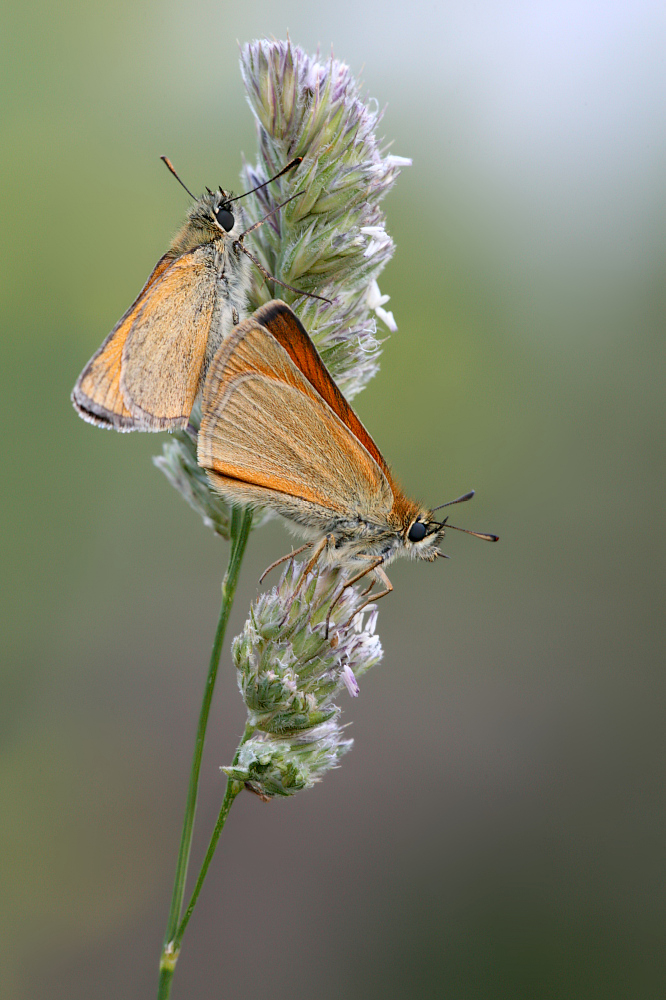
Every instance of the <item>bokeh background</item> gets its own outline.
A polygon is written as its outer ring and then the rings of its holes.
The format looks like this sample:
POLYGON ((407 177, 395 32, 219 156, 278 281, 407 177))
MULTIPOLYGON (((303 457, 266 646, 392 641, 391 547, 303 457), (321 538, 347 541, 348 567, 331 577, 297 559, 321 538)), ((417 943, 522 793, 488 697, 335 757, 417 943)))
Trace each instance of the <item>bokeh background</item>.
MULTIPOLYGON (((666 16, 657 2, 380 3, 75 2, 25 4, 9 0, 2 29, 1 260, 3 456, 3 647, 0 704, 0 994, 13 1000, 151 997, 172 882, 191 748, 227 553, 150 464, 160 436, 107 434, 80 421, 69 404, 69 391, 81 368, 136 294, 183 216, 188 200, 157 158, 167 152, 190 187, 237 186, 242 153, 253 158, 256 140, 237 65, 237 42, 272 34, 345 58, 386 110, 382 130, 394 152, 414 159, 385 203, 397 253, 381 281, 400 328, 385 346, 381 373, 357 401, 358 411, 409 491, 435 504, 476 487, 477 499, 456 514, 459 523, 501 534, 494 548, 461 535, 447 538, 448 563, 394 566, 395 594, 380 607, 385 659, 344 707, 357 743, 342 765, 312 792, 269 805, 242 795, 234 809, 187 937, 173 988, 177 997, 454 998, 647 1000, 664 996, 663 593, 664 92, 666 16)), ((226 647, 205 761, 194 858, 200 857, 223 792, 219 765, 230 762, 244 718, 226 647)), ((291 538, 277 523, 253 535, 228 636, 238 633, 264 566, 284 551, 291 538)))

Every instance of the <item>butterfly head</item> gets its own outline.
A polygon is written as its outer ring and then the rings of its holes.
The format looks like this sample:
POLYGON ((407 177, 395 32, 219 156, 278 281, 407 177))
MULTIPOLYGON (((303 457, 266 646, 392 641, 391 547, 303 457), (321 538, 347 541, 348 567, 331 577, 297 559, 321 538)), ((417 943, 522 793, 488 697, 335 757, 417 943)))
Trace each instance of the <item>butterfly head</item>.
POLYGON ((233 241, 239 237, 242 231, 244 222, 241 205, 231 203, 232 197, 230 192, 225 191, 220 187, 215 192, 207 188, 205 193, 194 208, 196 214, 200 214, 214 233, 215 238, 227 238, 233 241))
POLYGON ((447 558, 439 550, 439 544, 446 534, 447 528, 472 535, 483 540, 498 541, 498 536, 490 533, 478 532, 448 524, 448 516, 439 521, 434 516, 434 510, 439 510, 443 507, 468 501, 475 495, 473 490, 464 495, 437 507, 432 511, 428 510, 421 510, 415 516, 412 512, 405 519, 403 534, 403 542, 404 548, 409 557, 423 559, 433 562, 437 557, 447 558))
POLYGON ((421 510, 416 516, 411 518, 404 528, 402 538, 404 549, 409 558, 416 559, 421 559, 432 562, 439 556, 439 544, 445 533, 445 526, 435 520, 431 512, 426 510, 421 510))
POLYGON ((239 234, 235 232, 241 218, 240 208, 235 206, 233 212, 230 199, 232 195, 220 188, 215 192, 208 191, 208 197, 204 196, 210 216, 215 226, 226 235, 234 237, 239 234))
POLYGON ((185 224, 171 245, 179 254, 194 249, 204 244, 230 241, 232 244, 243 232, 244 221, 241 207, 235 203, 232 208, 230 201, 230 194, 220 188, 214 192, 209 189, 190 206, 185 224))

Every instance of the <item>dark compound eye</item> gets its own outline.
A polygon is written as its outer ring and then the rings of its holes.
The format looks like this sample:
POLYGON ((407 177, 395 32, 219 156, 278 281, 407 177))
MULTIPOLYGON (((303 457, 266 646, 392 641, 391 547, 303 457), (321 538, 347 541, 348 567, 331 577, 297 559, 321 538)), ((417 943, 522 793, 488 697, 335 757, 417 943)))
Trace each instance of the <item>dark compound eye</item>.
POLYGON ((222 206, 220 206, 214 213, 216 219, 220 225, 226 232, 230 232, 235 224, 235 220, 233 214, 222 206))
POLYGON ((424 522, 420 521, 416 521, 410 528, 408 535, 408 539, 412 542, 417 542, 423 539, 426 534, 426 526, 424 522))

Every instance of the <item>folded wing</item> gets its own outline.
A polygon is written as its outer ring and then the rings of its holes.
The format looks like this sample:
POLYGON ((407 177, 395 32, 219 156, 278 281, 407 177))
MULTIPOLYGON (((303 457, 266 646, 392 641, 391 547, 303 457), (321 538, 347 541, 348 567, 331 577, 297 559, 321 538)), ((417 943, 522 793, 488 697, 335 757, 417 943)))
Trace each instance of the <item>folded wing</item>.
MULTIPOLYGON (((301 371, 275 337, 253 317, 242 322, 218 352, 208 372, 204 390, 198 448, 199 464, 212 473, 211 479, 224 495, 241 502, 269 503, 294 521, 326 529, 332 518, 373 519, 378 510, 389 511, 394 498, 386 476, 375 459, 301 371)), ((317 352, 305 334, 312 351, 317 352)))
POLYGON ((89 422, 123 431, 136 430, 160 430, 186 424, 199 386, 216 295, 216 277, 210 247, 201 247, 176 259, 167 254, 160 260, 139 296, 98 350, 80 376, 73 390, 72 399, 80 415, 89 422))
POLYGON ((309 335, 290 307, 282 300, 272 300, 258 309, 253 315, 256 322, 266 327, 289 355, 295 365, 373 457, 391 483, 391 473, 377 446, 334 381, 316 349, 309 335))

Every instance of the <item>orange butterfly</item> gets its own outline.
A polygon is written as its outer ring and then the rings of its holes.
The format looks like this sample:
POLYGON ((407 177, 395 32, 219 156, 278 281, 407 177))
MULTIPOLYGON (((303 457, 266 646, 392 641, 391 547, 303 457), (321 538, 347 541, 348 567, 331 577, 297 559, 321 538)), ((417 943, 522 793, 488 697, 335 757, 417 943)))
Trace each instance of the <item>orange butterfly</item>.
MULTIPOLYGON (((243 245, 243 239, 269 216, 244 231, 243 214, 235 199, 221 189, 195 198, 180 179, 166 157, 161 158, 194 201, 185 223, 155 268, 138 297, 83 370, 72 391, 72 401, 79 414, 91 424, 120 431, 156 431, 185 427, 213 356, 245 311, 251 260, 265 276, 280 284, 243 245)), ((274 177, 252 190, 259 190, 299 164, 303 157, 297 157, 274 177)))
MULTIPOLYGON (((303 549, 317 541, 308 569, 321 557, 327 564, 357 568, 346 587, 371 571, 385 588, 367 601, 375 600, 393 590, 383 568, 398 556, 435 561, 448 521, 436 521, 434 512, 405 497, 375 443, 337 387, 303 326, 289 307, 281 301, 272 301, 241 322, 231 333, 214 358, 204 384, 201 425, 198 438, 198 460, 216 490, 232 504, 267 506, 296 524, 309 540, 303 549)), ((493 534, 467 532, 483 539, 497 541, 493 534)), ((470 500, 473 491, 451 503, 470 500)))

